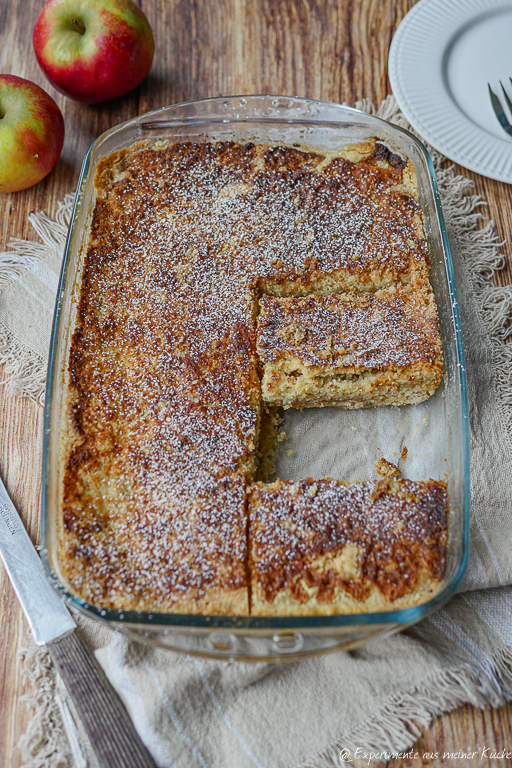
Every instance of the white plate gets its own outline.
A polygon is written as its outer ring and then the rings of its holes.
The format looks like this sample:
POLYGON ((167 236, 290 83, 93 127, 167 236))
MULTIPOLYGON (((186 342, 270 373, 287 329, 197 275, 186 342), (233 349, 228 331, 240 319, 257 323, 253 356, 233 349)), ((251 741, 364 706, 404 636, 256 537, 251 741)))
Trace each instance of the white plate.
POLYGON ((501 80, 512 98, 512 86, 509 79, 512 75, 512 2, 505 0, 420 0, 403 19, 392 41, 389 57, 389 75, 393 92, 402 111, 413 127, 426 141, 453 161, 471 170, 496 180, 512 183, 512 139, 508 137, 499 124, 492 108, 487 87, 489 82, 507 112, 499 81, 501 80))

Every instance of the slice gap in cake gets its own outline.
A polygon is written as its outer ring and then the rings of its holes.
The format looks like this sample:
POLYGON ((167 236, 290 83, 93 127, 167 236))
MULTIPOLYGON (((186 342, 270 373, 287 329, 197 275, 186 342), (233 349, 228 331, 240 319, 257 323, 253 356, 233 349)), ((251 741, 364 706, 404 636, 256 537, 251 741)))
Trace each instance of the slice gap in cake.
POLYGON ((258 463, 254 477, 255 481, 267 483, 276 472, 275 464, 274 464, 276 444, 281 440, 284 433, 280 432, 280 428, 283 422, 282 409, 276 407, 263 405, 261 414, 258 447, 257 452, 258 463))

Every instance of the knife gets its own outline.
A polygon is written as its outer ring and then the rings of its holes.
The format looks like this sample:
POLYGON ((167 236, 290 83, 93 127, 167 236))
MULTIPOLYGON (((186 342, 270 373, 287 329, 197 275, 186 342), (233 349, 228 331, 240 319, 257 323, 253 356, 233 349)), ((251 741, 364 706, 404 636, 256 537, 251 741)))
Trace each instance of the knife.
POLYGON ((155 764, 139 737, 123 704, 96 660, 85 650, 76 631, 76 625, 60 597, 50 584, 43 565, 21 520, 0 478, 0 554, 37 644, 46 646, 74 704, 100 765, 104 768, 155 768, 155 764))

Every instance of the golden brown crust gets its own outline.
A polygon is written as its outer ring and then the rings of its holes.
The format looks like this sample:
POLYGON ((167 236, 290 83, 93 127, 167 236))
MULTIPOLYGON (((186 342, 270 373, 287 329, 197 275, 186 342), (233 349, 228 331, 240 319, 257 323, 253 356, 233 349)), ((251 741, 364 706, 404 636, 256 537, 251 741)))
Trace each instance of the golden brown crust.
POLYGON ((391 610, 416 604, 435 592, 444 571, 447 522, 447 502, 446 485, 442 482, 399 480, 346 484, 338 481, 305 479, 297 482, 279 480, 271 486, 253 485, 249 503, 250 525, 251 612, 256 615, 286 615, 391 610))
POLYGON ((96 176, 97 195, 69 364, 69 421, 66 438, 60 561, 72 590, 86 601, 109 608, 170 612, 248 613, 248 586, 246 488, 254 477, 262 407, 255 333, 258 297, 266 291, 277 296, 332 292, 332 287, 363 291, 427 281, 428 257, 411 166, 375 141, 332 155, 286 147, 272 147, 230 142, 134 146, 101 159, 96 176))
MULTIPOLYGON (((204 486, 193 494, 175 477, 169 482, 159 470, 157 478, 146 464, 142 470, 148 473, 143 484, 138 477, 142 465, 134 464, 133 471, 120 473, 113 462, 96 474, 91 467, 81 465, 74 485, 72 473, 68 472, 63 519, 63 546, 61 557, 70 586, 87 602, 107 608, 175 613, 202 613, 202 607, 209 606, 209 613, 238 613, 239 608, 245 606, 242 615, 247 613, 245 478, 227 476, 214 480, 203 476, 204 486)), ((120 454, 119 465, 126 458, 120 454)))

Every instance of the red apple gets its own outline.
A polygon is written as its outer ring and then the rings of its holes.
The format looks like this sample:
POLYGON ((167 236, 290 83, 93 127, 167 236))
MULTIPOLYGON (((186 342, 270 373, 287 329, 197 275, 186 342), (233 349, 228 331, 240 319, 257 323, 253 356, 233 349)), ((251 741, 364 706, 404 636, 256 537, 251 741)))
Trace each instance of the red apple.
POLYGON ((46 176, 52 169, 60 156, 64 139, 64 123, 62 115, 55 101, 36 84, 13 75, 0 74, 0 192, 14 192, 31 186, 46 176))
POLYGON ((38 17, 33 32, 33 45, 37 59, 44 73, 55 88, 75 100, 86 103, 97 103, 121 96, 136 87, 147 75, 151 67, 154 53, 154 41, 151 28, 144 14, 133 0, 47 0, 38 17))

